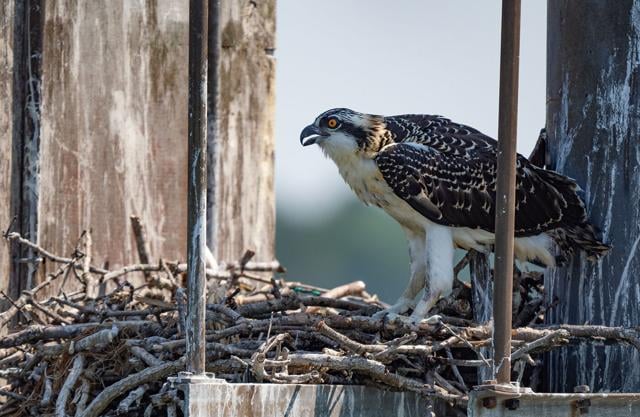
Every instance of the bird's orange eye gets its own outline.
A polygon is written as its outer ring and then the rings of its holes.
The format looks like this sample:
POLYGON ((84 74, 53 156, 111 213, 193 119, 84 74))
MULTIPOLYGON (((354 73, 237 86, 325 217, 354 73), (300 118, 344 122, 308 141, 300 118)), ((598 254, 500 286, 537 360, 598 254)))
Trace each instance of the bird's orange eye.
POLYGON ((334 118, 328 120, 327 125, 328 127, 333 129, 337 127, 338 123, 336 119, 334 118))

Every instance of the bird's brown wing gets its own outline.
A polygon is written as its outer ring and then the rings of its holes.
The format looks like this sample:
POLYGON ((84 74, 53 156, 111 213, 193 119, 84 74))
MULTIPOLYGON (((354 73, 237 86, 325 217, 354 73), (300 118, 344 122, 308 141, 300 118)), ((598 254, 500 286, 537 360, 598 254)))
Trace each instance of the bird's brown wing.
MULTIPOLYGON (((496 160, 494 151, 478 150, 458 156, 442 152, 421 143, 395 143, 384 148, 375 159, 382 176, 395 193, 417 211, 430 220, 443 225, 458 227, 479 228, 494 232, 496 199, 496 160)), ((566 220, 577 221, 572 217, 586 218, 584 207, 575 193, 576 185, 568 178, 535 167, 519 156, 517 162, 516 197, 516 236, 533 235, 562 225, 566 220)))

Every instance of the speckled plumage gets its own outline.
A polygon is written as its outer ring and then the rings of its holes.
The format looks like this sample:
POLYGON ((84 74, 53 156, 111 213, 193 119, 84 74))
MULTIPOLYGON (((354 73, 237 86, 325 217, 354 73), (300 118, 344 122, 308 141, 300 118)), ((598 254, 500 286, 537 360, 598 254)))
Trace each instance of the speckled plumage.
MULTIPOLYGON (((404 228, 409 240, 428 238, 429 231, 444 228, 451 237, 452 244, 467 249, 490 250, 494 237, 497 170, 496 162, 497 142, 473 128, 454 122, 441 116, 423 115, 402 115, 388 117, 358 113, 348 109, 332 109, 320 115, 315 122, 304 130, 300 140, 305 145, 316 142, 334 162, 345 180, 363 202, 379 206, 398 221, 404 228)), ((605 253, 610 248, 596 238, 593 227, 588 223, 584 204, 579 195, 580 189, 572 179, 534 165, 518 154, 516 185, 515 253, 517 258, 553 266, 557 260, 562 262, 577 249, 583 250, 594 259, 605 253), (559 250, 555 259, 552 241, 559 250)), ((426 248, 428 259, 430 251, 438 251, 438 245, 432 242, 432 249, 426 248)))

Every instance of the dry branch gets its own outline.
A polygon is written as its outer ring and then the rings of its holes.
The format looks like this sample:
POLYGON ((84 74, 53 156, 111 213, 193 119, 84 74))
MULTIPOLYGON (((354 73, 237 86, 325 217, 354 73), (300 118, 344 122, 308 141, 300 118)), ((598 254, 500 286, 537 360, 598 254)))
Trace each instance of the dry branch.
POLYGON ((121 395, 141 385, 154 381, 160 380, 176 373, 184 368, 185 362, 183 358, 175 361, 149 368, 121 380, 106 388, 89 404, 84 413, 84 417, 98 417, 109 405, 114 400, 121 395))
POLYGON ((83 354, 80 354, 75 356, 72 367, 57 397, 55 409, 56 413, 56 417, 67 417, 66 409, 66 405, 71 392, 81 374, 85 364, 85 358, 83 354))

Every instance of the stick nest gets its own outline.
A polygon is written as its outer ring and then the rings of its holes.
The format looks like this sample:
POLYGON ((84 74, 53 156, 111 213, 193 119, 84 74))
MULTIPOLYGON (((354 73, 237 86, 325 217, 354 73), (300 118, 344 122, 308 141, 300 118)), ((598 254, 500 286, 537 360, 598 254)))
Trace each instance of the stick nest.
MULTIPOLYGON (((473 322, 474 294, 469 284, 456 279, 453 293, 436 306, 435 316, 416 325, 401 319, 375 319, 370 316, 385 306, 366 291, 364 283, 359 281, 329 290, 285 280, 283 268, 276 262, 264 263, 251 262, 252 252, 248 252, 239 261, 221 265, 217 271, 208 270, 209 300, 207 307, 206 357, 207 370, 230 382, 254 382, 310 384, 368 384, 384 389, 411 391, 447 402, 453 412, 463 414, 469 390, 478 382, 478 370, 491 369, 491 326, 473 322)), ((9 308, 0 314, 0 328, 13 325, 14 331, 0 340, 0 377, 9 382, 0 389, 0 416, 42 415, 61 416, 122 416, 183 415, 182 393, 165 380, 185 368, 186 293, 184 289, 186 265, 176 262, 142 263, 110 271, 90 265, 90 235, 84 235, 71 258, 57 256, 11 232, 4 237, 27 248, 44 262, 56 264, 56 269, 44 281, 14 300, 9 298, 9 308)), ((592 339, 628 343, 640 348, 637 330, 591 326, 541 327, 546 309, 541 273, 517 273, 515 289, 514 323, 513 340, 514 379, 534 385, 541 368, 538 354, 574 340, 592 339)), ((480 254, 468 254, 455 269, 458 274, 472 258, 480 254)), ((143 238, 138 240, 141 261, 145 259, 143 238)))

